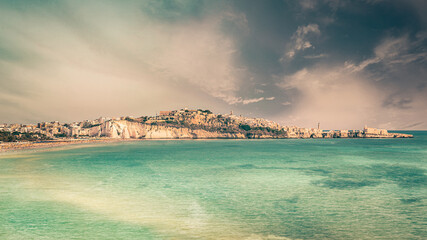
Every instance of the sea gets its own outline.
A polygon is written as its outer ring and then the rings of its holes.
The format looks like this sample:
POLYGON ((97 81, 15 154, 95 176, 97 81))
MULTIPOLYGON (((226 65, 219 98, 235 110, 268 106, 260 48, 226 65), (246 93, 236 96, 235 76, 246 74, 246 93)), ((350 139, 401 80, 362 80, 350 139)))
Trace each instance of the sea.
POLYGON ((73 146, 41 150, 0 153, 0 239, 225 239, 427 239, 427 131, 409 131, 416 137, 409 139, 305 139, 247 140, 154 140, 73 146))

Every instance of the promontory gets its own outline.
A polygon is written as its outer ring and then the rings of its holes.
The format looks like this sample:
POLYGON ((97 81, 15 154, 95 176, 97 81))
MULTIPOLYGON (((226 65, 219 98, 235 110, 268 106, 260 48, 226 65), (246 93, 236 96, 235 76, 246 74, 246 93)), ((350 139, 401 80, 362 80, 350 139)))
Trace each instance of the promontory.
POLYGON ((223 115, 215 114, 208 110, 196 110, 183 109, 170 111, 162 111, 154 116, 107 118, 102 117, 98 119, 72 123, 46 122, 35 124, 0 124, 0 142, 39 141, 91 139, 206 139, 275 139, 298 138, 410 138, 414 135, 399 133, 391 133, 384 129, 365 127, 361 130, 323 130, 319 128, 304 128, 293 126, 282 126, 278 123, 260 118, 251 118, 228 114, 223 115))

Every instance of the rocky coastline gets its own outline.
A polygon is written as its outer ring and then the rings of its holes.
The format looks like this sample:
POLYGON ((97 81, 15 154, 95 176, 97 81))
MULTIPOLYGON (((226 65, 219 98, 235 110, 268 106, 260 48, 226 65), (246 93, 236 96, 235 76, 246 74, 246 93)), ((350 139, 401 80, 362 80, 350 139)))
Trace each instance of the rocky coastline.
POLYGON ((208 110, 194 110, 182 109, 173 111, 161 111, 159 115, 138 117, 102 118, 67 124, 62 124, 58 122, 45 122, 34 125, 12 124, 0 124, 0 150, 15 149, 23 149, 56 146, 93 142, 107 142, 116 140, 159 139, 284 139, 307 138, 412 138, 414 135, 399 133, 391 133, 384 129, 370 128, 366 126, 361 130, 323 130, 319 128, 304 128, 293 126, 282 126, 274 122, 259 118, 249 118, 230 114, 224 115, 214 114, 208 110))

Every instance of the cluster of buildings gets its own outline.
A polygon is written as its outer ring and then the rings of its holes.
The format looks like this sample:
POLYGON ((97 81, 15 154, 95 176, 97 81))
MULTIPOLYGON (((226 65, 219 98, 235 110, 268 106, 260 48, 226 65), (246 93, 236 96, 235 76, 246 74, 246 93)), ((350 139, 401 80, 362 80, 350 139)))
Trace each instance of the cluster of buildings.
POLYGON ((95 120, 88 120, 81 122, 75 122, 71 124, 62 124, 57 121, 49 122, 43 122, 35 124, 0 124, 0 131, 16 133, 32 133, 46 136, 52 138, 86 136, 89 129, 94 126, 99 125, 110 119, 104 118, 100 118, 95 120))
POLYGON ((376 138, 399 137, 404 137, 404 135, 402 134, 388 133, 388 131, 384 129, 368 128, 370 127, 365 126, 363 130, 323 130, 319 128, 301 128, 294 126, 289 127, 285 127, 283 128, 286 133, 287 138, 376 138))
POLYGON ((370 128, 365 125, 364 129, 363 130, 363 134, 364 132, 365 136, 372 136, 383 135, 387 135, 389 134, 387 130, 386 129, 382 129, 370 128))
POLYGON ((252 128, 268 128, 280 130, 282 126, 275 122, 260 118, 249 118, 235 115, 231 112, 230 114, 220 115, 214 114, 208 110, 202 110, 200 109, 196 110, 180 109, 182 110, 168 111, 160 111, 159 116, 154 119, 148 120, 151 122, 166 122, 185 123, 189 125, 206 127, 212 129, 217 129, 235 127, 241 125, 248 125, 252 128))
POLYGON ((0 132, 8 132, 13 133, 19 136, 20 137, 23 135, 28 133, 33 134, 33 137, 41 139, 43 136, 47 136, 47 131, 41 129, 36 126, 38 125, 28 124, 0 124, 0 132))

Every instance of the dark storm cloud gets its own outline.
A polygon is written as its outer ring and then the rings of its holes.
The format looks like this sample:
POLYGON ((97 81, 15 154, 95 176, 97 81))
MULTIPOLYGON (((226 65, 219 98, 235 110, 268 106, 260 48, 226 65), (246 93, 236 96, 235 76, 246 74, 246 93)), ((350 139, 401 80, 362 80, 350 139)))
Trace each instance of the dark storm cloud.
MULTIPOLYGON (((184 107, 207 108, 220 112, 233 111, 247 115, 269 118, 285 124, 308 126, 321 121, 325 128, 359 128, 365 124, 388 128, 407 126, 426 118, 427 31, 426 2, 421 0, 401 1, 381 1, 377 0, 355 1, 338 0, 264 1, 253 0, 209 1, 176 0, 144 1, 7 1, 0 1, 0 101, 3 106, 20 105, 13 111, 3 109, 1 121, 19 121, 23 119, 58 119, 66 121, 97 117, 101 115, 152 114, 159 110, 184 107), (33 109, 39 115, 26 114, 26 109, 33 109)), ((415 128, 427 128, 426 123, 420 123, 415 128)))

